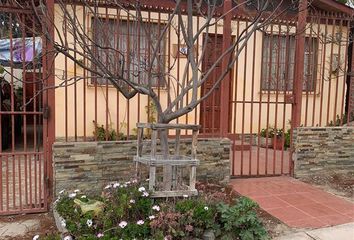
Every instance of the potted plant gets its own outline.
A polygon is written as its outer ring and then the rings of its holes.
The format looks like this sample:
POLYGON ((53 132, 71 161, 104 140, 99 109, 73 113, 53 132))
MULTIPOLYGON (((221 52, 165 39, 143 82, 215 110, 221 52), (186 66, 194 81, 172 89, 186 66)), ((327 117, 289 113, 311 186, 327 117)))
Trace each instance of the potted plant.
POLYGON ((273 143, 272 138, 273 137, 272 133, 271 128, 263 128, 260 133, 260 134, 259 138, 257 136, 256 139, 256 145, 260 145, 258 146, 266 148, 271 148, 273 143), (259 139, 259 143, 258 144, 258 139, 259 139))
POLYGON ((282 150, 284 148, 284 144, 283 129, 273 129, 269 131, 271 131, 272 141, 273 149, 278 150, 282 150))

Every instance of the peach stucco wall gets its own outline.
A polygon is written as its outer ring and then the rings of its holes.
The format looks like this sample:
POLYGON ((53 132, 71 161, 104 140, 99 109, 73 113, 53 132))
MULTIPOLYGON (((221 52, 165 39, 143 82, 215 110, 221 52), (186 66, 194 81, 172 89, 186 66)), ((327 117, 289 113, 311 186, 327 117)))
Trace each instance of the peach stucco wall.
MULTIPOLYGON (((95 117, 95 99, 97 103, 97 123, 106 124, 106 106, 108 106, 108 122, 114 128, 124 132, 131 132, 137 122, 147 122, 145 107, 148 103, 147 96, 137 96, 128 101, 112 87, 97 86, 97 99, 95 95, 95 86, 88 84, 84 85, 84 81, 76 83, 76 93, 74 86, 56 89, 56 103, 56 137, 63 137, 67 134, 70 138, 75 135, 80 136, 84 136, 84 119, 86 124, 86 135, 90 136, 93 132, 93 121, 95 117), (85 108, 86 115, 84 118, 84 90, 86 95, 85 108), (75 93, 76 95, 76 108, 75 105, 75 93)), ((253 35, 247 45, 247 54, 243 50, 233 72, 232 80, 238 84, 232 90, 232 100, 237 95, 238 101, 251 101, 253 95, 253 101, 260 102, 261 90, 261 80, 262 32, 257 32, 255 45, 253 35), (254 75, 252 84, 253 66, 254 64, 254 75), (255 54, 255 60, 253 63, 253 54, 255 54)), ((322 75, 323 64, 317 68, 317 84, 315 94, 311 93, 307 98, 304 93, 303 100, 303 106, 302 121, 305 126, 305 111, 307 102, 310 114, 307 120, 307 125, 312 125, 312 116, 314 116, 314 125, 320 124, 319 119, 322 113, 322 119, 326 119, 327 111, 320 112, 321 93, 323 97, 323 108, 327 109, 327 102, 329 91, 329 85, 331 84, 329 110, 330 119, 341 112, 340 106, 344 98, 342 92, 344 77, 333 78, 329 81, 322 79, 327 79, 329 75, 328 59, 330 55, 330 44, 327 44, 326 59, 324 75, 322 75), (336 84, 338 80, 339 89, 336 100, 336 84), (315 115, 312 114, 312 105, 315 105, 315 115), (334 113, 334 104, 337 103, 337 109, 334 113)), ((274 126, 283 127, 283 121, 286 129, 290 126, 288 122, 291 118, 291 105, 287 104, 284 110, 284 105, 269 104, 263 103, 261 109, 259 109, 260 104, 254 104, 252 118, 251 117, 251 104, 232 106, 232 132, 241 133, 243 128, 245 133, 252 131, 257 133, 259 118, 261 122, 260 127, 264 128, 267 124, 274 126), (267 119, 268 111, 270 117, 267 119)), ((55 65, 57 78, 55 83, 60 84, 62 77, 71 77, 75 74, 83 76, 83 69, 77 67, 69 60, 65 64, 65 58, 60 54, 56 59, 55 65)), ((180 123, 199 123, 199 108, 192 112, 178 119, 180 123)), ((270 93, 269 98, 270 102, 275 102, 277 97, 279 102, 284 102, 284 93, 276 94, 270 93)), ((232 23, 232 34, 237 35, 237 25, 241 31, 245 26, 245 22, 232 23)), ((60 32, 62 29, 62 21, 57 5, 55 22, 60 32)), ((161 89, 160 96, 163 107, 167 106, 167 89, 161 89)), ((175 31, 171 31, 170 45, 177 44, 178 38, 175 31)), ((82 7, 78 6, 76 10, 78 19, 85 19, 82 15, 82 7)), ((171 81, 174 86, 170 88, 172 99, 175 95, 174 90, 176 88, 175 83, 171 81)), ((263 101, 268 101, 268 92, 263 92, 262 97, 263 101)), ((170 71, 172 75, 177 76, 177 66, 170 71)), ((323 32, 324 25, 313 29, 323 32)), ((319 55, 322 53, 323 44, 319 44, 319 55)), ((222 35, 222 22, 217 31, 222 35)), ((185 65, 185 59, 180 59, 180 66, 185 65)), ((167 19, 167 14, 161 14, 161 19, 167 19)), ((334 46, 333 53, 338 52, 338 46, 334 46)), ((341 56, 345 56, 345 50, 342 46, 341 56)), ((68 44, 75 42, 69 36, 68 44)), ((157 19, 157 14, 152 13, 151 17, 157 19)), ((180 74, 183 74, 184 67, 180 67, 180 74)), ((114 14, 116 10, 109 10, 109 13, 114 14)), ((86 20, 89 21, 90 17, 86 15, 86 20)), ((208 31, 213 33, 214 27, 208 31)), ((331 31, 330 25, 327 32, 331 31)), ((275 27, 274 34, 278 31, 275 27)), ((321 64, 322 54, 319 60, 321 64)), ((172 62, 173 57, 169 56, 172 62)), ((202 46, 197 46, 200 50, 202 46)), ((322 121, 322 125, 327 124, 322 121)))

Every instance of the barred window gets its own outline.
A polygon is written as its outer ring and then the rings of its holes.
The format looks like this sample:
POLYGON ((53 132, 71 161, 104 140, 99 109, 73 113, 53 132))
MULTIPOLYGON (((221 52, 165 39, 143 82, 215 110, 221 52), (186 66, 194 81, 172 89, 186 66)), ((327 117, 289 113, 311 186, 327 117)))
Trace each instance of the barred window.
MULTIPOLYGON (((101 19, 101 25, 98 20, 92 19, 94 41, 99 44, 94 49, 96 56, 108 70, 118 76, 122 76, 132 82, 148 85, 149 79, 148 69, 152 65, 151 83, 153 87, 163 87, 165 84, 164 78, 165 68, 165 49, 166 41, 165 37, 158 43, 159 36, 162 32, 165 25, 152 22, 144 22, 110 19, 101 19), (154 48, 158 48, 156 57, 153 59, 154 48)), ((94 79, 99 84, 106 84, 106 78, 98 77, 94 79)), ((103 71, 98 68, 97 71, 103 71)))
MULTIPOLYGON (((263 40, 262 77, 261 89, 267 91, 292 91, 293 85, 295 65, 295 36, 286 36, 265 34, 263 40)), ((318 48, 318 42, 316 38, 307 38, 305 40, 304 72, 303 91, 314 91, 315 87, 317 74, 318 48)))

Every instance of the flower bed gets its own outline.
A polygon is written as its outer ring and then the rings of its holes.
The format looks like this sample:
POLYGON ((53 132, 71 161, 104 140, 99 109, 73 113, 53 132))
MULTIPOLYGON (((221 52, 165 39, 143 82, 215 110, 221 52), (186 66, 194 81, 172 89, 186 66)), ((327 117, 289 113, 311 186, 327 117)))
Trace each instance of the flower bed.
POLYGON ((144 186, 134 181, 122 183, 115 182, 107 185, 99 197, 89 197, 77 191, 72 193, 62 193, 56 203, 56 210, 62 218, 60 224, 67 229, 66 235, 70 235, 72 239, 118 239, 152 239, 157 240, 190 239, 268 239, 267 233, 256 213, 258 207, 256 203, 247 198, 234 196, 225 190, 219 191, 210 191, 203 185, 199 187, 203 193, 196 197, 185 196, 178 199, 151 199, 144 186))

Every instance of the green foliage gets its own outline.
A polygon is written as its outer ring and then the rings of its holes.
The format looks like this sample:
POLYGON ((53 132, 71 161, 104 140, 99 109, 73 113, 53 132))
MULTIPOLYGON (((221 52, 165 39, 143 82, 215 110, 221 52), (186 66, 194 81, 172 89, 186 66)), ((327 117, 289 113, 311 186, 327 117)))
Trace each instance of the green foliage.
POLYGON ((206 230, 213 230, 218 239, 227 239, 256 240, 268 239, 267 233, 257 215, 257 204, 246 198, 241 198, 233 205, 228 205, 217 200, 210 200, 207 195, 198 197, 168 200, 154 200, 148 197, 145 188, 141 188, 137 182, 131 182, 108 185, 101 196, 95 198, 104 203, 104 209, 102 213, 97 215, 92 212, 82 213, 79 206, 74 203, 74 199, 79 199, 82 201, 89 201, 94 198, 88 198, 82 194, 72 195, 61 195, 56 207, 57 212, 66 220, 66 227, 73 236, 77 239, 87 240, 96 239, 152 239, 157 240, 172 239, 176 240, 195 239, 201 239, 206 230), (88 225, 88 221, 92 221, 92 225, 88 225), (120 225, 126 221, 125 227, 120 225))
POLYGON ((216 216, 216 210, 213 205, 209 206, 209 204, 202 200, 198 198, 194 198, 196 199, 188 199, 177 202, 175 208, 176 211, 182 214, 186 214, 190 213, 192 221, 195 226, 200 228, 205 229, 213 228, 216 216))
POLYGON ((284 133, 284 139, 285 137, 284 142, 284 148, 286 149, 290 147, 291 139, 291 130, 289 129, 288 128, 287 132, 284 133))
MULTIPOLYGON (((123 133, 123 132, 119 130, 119 131, 118 135, 117 132, 113 129, 111 125, 107 128, 103 125, 101 125, 93 121, 94 126, 95 130, 94 130, 93 134, 97 136, 97 140, 99 141, 103 141, 107 140, 110 141, 123 140, 127 140, 128 136, 123 133)), ((157 121, 157 113, 156 106, 153 101, 149 101, 149 104, 145 106, 145 111, 148 117, 147 122, 150 123, 156 123, 157 121)), ((137 137, 137 129, 133 127, 132 132, 133 134, 129 136, 129 139, 136 139, 137 137)), ((150 138, 151 136, 151 131, 150 129, 146 129, 146 133, 145 131, 144 136, 146 138, 150 138)), ((127 129, 127 124, 124 122, 120 122, 120 129, 127 129)))
POLYGON ((235 205, 231 206, 222 203, 218 204, 218 210, 221 216, 220 215, 222 226, 222 231, 228 232, 228 237, 231 237, 231 239, 252 240, 256 239, 258 240, 265 239, 269 239, 266 231, 258 217, 256 212, 258 205, 254 202, 248 198, 242 197, 237 202, 235 205))
POLYGON ((268 127, 267 129, 263 128, 260 133, 260 136, 263 137, 273 138, 274 136, 281 137, 283 134, 283 129, 276 129, 272 127, 268 127))
POLYGON ((42 237, 39 238, 42 240, 61 240, 61 238, 59 234, 52 234, 42 237))
MULTIPOLYGON (((110 125, 107 130, 104 126, 105 125, 100 125, 93 121, 94 127, 95 127, 95 131, 93 132, 94 136, 96 134, 98 142, 99 141, 104 141, 106 140, 106 136, 108 136, 107 140, 110 141, 123 140, 127 140, 127 136, 122 132, 117 133, 112 127, 111 125, 110 125)), ((121 128, 126 128, 126 123, 121 123, 121 128)), ((129 138, 133 139, 136 137, 132 136, 129 138)))
POLYGON ((95 129, 93 133, 95 135, 96 135, 98 141, 105 141, 107 137, 107 139, 108 141, 112 141, 117 140, 117 135, 116 131, 109 126, 107 130, 104 126, 105 125, 100 125, 94 121, 93 122, 95 129))
POLYGON ((151 123, 156 123, 157 121, 157 111, 155 103, 153 101, 149 101, 149 103, 146 107, 145 105, 145 111, 148 117, 148 122, 151 123))
POLYGON ((260 136, 263 137, 274 138, 274 136, 275 134, 277 138, 280 138, 284 136, 284 148, 286 149, 290 147, 290 142, 291 138, 290 133, 290 129, 288 129, 285 133, 282 128, 276 129, 272 127, 270 127, 267 129, 263 128, 260 132, 260 136))
MULTIPOLYGON (((328 126, 332 126, 330 127, 336 126, 340 126, 348 123, 348 117, 347 113, 344 113, 341 118, 339 115, 336 116, 336 120, 334 122, 332 121, 329 122, 328 126)), ((349 117, 349 122, 350 122, 354 121, 354 114, 351 114, 349 117)))
POLYGON ((150 235, 150 221, 149 217, 153 214, 154 210, 152 209, 153 201, 145 190, 140 189, 136 183, 128 182, 117 185, 117 183, 108 186, 104 197, 95 197, 104 203, 104 211, 97 216, 93 211, 83 214, 79 206, 74 203, 74 199, 79 199, 83 201, 88 198, 84 195, 78 194, 74 197, 69 195, 61 195, 56 207, 57 212, 65 219, 66 229, 74 236, 78 236, 78 239, 97 239, 100 233, 104 235, 99 239, 144 239, 150 235), (118 225, 123 222, 126 222, 126 226, 118 225))

